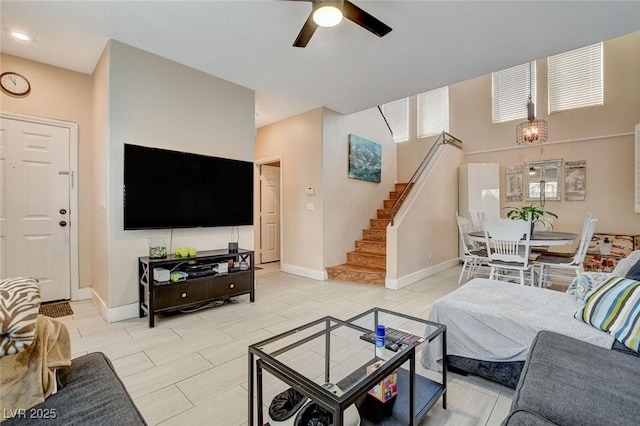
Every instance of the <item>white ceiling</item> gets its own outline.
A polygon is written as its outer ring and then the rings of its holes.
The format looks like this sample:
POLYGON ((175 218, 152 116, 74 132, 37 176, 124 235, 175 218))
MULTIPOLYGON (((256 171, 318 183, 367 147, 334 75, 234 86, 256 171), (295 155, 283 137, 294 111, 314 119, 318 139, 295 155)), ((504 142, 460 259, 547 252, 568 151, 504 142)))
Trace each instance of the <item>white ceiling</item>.
POLYGON ((369 108, 382 103, 465 80, 529 61, 640 30, 640 2, 596 1, 497 1, 352 1, 357 5, 392 27, 393 31, 381 39, 346 19, 333 29, 318 28, 306 49, 294 48, 292 44, 311 9, 311 3, 303 1, 17 1, 2 0, 0 4, 2 35, 0 49, 5 53, 85 73, 91 74, 108 40, 114 39, 255 90, 257 127, 321 106, 346 114, 369 108), (13 30, 24 30, 36 39, 31 43, 20 42, 7 35, 13 30))

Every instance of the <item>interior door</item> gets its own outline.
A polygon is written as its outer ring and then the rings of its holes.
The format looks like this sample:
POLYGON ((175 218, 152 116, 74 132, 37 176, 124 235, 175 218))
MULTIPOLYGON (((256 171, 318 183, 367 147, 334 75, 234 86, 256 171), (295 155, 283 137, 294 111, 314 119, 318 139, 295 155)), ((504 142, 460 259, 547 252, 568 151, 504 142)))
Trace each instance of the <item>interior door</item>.
POLYGON ((7 118, 0 118, 0 277, 30 276, 39 279, 42 301, 69 299, 71 289, 69 213, 70 203, 70 132, 67 128, 7 118))
POLYGON ((260 222, 261 244, 261 263, 280 261, 280 167, 266 165, 262 165, 260 179, 260 222))

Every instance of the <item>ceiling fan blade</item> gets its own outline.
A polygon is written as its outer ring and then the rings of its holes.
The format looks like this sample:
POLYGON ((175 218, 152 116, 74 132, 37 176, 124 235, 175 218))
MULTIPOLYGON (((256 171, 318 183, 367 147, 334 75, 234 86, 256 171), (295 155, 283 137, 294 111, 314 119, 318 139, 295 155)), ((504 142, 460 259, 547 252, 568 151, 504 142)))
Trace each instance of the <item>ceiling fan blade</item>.
POLYGON ((313 21, 313 13, 311 13, 303 26, 294 43, 292 46, 305 48, 308 43, 317 28, 317 24, 313 21))
POLYGON ((389 33, 393 29, 371 15, 347 0, 344 0, 343 11, 344 16, 348 19, 368 30, 378 36, 382 37, 389 33))

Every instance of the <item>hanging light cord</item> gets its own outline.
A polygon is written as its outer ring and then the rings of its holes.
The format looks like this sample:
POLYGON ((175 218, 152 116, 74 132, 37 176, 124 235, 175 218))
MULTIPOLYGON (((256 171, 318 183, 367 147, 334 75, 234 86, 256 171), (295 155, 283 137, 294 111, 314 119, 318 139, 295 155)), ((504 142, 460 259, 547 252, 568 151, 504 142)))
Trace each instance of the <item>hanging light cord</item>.
MULTIPOLYGON (((532 102, 532 62, 529 62, 529 102, 532 102)), ((528 117, 529 120, 531 120, 534 118, 532 117, 528 117)))

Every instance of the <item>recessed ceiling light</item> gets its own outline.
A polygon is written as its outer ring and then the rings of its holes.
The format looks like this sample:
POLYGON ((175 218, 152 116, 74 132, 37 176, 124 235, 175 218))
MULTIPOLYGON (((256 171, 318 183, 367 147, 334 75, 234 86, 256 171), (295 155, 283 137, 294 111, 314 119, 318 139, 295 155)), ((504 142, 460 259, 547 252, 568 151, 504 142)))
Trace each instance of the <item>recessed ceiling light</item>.
POLYGON ((15 31, 10 34, 15 38, 22 41, 31 41, 31 37, 24 33, 15 31))

